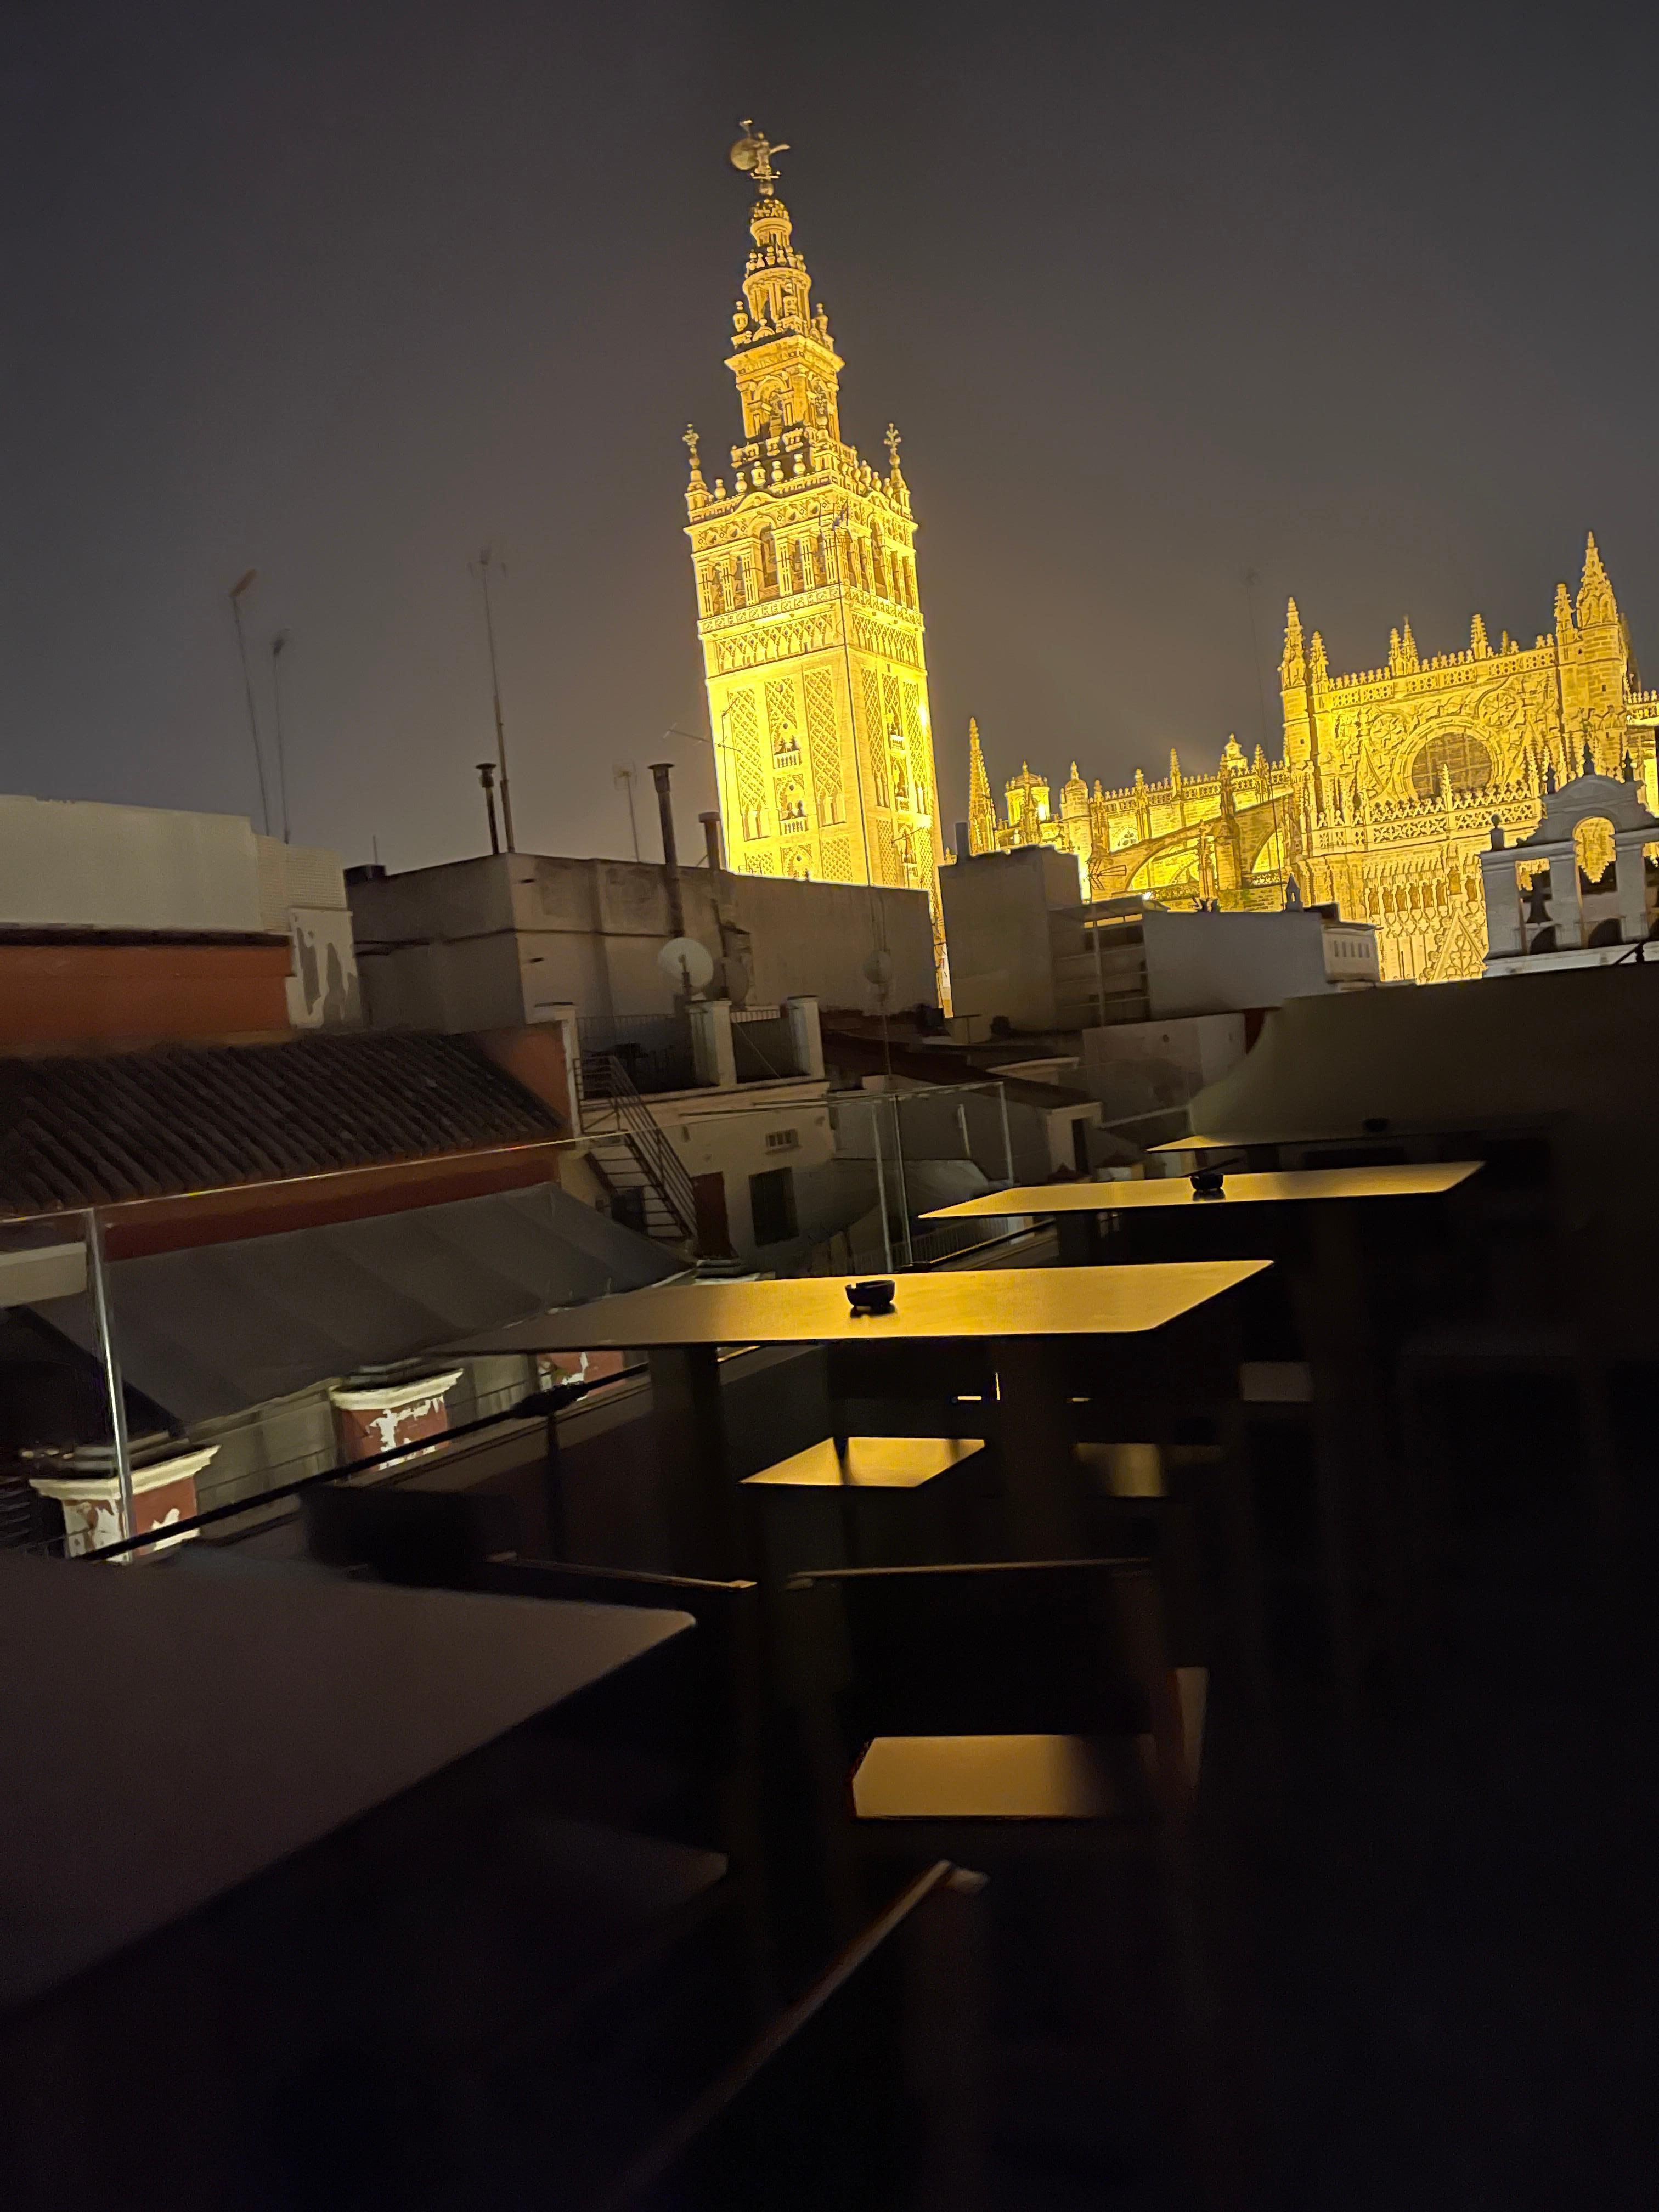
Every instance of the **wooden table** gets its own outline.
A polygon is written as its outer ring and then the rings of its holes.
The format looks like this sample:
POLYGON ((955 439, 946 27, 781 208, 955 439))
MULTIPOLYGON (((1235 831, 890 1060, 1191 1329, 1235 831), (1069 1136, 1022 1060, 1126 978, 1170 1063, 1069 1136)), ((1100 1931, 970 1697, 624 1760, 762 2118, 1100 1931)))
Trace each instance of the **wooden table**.
POLYGON ((1337 1698, 1346 1714, 1357 1711, 1358 1660, 1348 1532, 1361 1509, 1370 1523, 1388 1608, 1401 1626, 1407 1609, 1403 1533, 1394 1474, 1384 1446, 1389 1426, 1388 1364, 1379 1345, 1376 1301, 1388 1297, 1387 1270, 1366 1231, 1390 1220, 1393 1209, 1374 1213, 1374 1200, 1410 1204, 1444 1198, 1480 1172, 1480 1161, 1228 1173, 1219 1197, 1200 1197, 1187 1176, 1018 1187, 989 1194, 925 1218, 957 1219, 1026 1214, 1055 1220, 1062 1263, 1091 1267, 1114 1249, 1125 1263, 1205 1252, 1268 1255, 1289 1297, 1308 1386, 1320 1496, 1321 1534, 1337 1698))
POLYGON ((1268 1261, 1243 1259, 1123 1267, 951 1271, 899 1275, 892 1312, 854 1316, 842 1277, 805 1277, 742 1282, 664 1285, 548 1313, 466 1345, 468 1352, 641 1348, 649 1355, 664 1464, 690 1462, 676 1542, 686 1568, 728 1574, 741 1562, 743 1540, 721 1409, 718 1355, 720 1346, 804 1343, 914 1346, 917 1392, 926 1394, 929 1345, 964 1339, 994 1341, 1004 1430, 1020 1443, 1008 1470, 1014 1539, 1028 1557, 1064 1553, 1071 1540, 1069 1409, 1055 1347, 1064 1340, 1097 1339, 1133 1364, 1138 1349, 1263 1269, 1268 1261))
POLYGON ((0 1556, 0 2016, 392 1801, 694 1626, 685 1613, 378 1587, 316 1574, 152 1565, 125 1569, 0 1556))
MULTIPOLYGON (((1442 1196, 1478 1172, 1479 1161, 1377 1165, 1227 1174, 1220 1197, 1200 1197, 1188 1176, 1014 1187, 933 1212, 924 1219, 952 1220, 1031 1215, 1055 1219, 1062 1261, 1075 1265, 1103 1259, 1097 1226, 1101 1216, 1127 1217, 1175 1209, 1194 1210, 1206 1217, 1206 1229, 1238 1206, 1303 1206, 1442 1196)), ((1251 1223, 1249 1234, 1271 1235, 1267 1225, 1251 1223)))

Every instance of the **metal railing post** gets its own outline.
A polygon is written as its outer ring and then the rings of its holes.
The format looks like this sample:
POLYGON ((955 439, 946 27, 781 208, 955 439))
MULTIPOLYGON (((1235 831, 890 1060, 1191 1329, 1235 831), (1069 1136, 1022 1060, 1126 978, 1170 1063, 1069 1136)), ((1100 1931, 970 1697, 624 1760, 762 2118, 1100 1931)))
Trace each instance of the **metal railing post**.
POLYGON ((123 1540, 130 1540, 137 1534, 129 1435, 127 1427, 123 1383, 110 1307, 101 1222, 95 1208, 86 1211, 88 1255, 94 1307, 99 1349, 109 1406, 113 1454, 120 1498, 123 1540))
POLYGON ((872 1113, 872 1123, 878 1201, 878 1210, 881 1222, 884 1261, 887 1271, 890 1273, 893 1268, 890 1229, 888 1216, 878 1114, 872 1113))
POLYGON ((904 1169, 902 1128, 898 1095, 890 1093, 894 1117, 895 1133, 895 1165, 898 1200, 901 1212, 906 1267, 913 1267, 915 1263, 908 1197, 908 1183, 904 1169))
POLYGON ((1012 1145, 1006 1088, 1002 1084, 999 1083, 996 1087, 1000 1108, 1002 1128, 1004 1136, 1006 1171, 1005 1188, 1012 1188, 1014 1182, 1012 1155, 1012 1145))

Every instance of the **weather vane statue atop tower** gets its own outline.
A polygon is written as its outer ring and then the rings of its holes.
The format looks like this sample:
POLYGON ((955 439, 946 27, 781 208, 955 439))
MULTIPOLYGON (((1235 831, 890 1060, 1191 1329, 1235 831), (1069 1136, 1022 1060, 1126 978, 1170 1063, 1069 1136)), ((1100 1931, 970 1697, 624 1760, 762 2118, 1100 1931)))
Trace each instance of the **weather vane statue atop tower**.
POLYGON ((754 177, 761 198, 774 198, 776 173, 772 165, 773 155, 790 149, 787 141, 773 145, 762 132, 757 134, 750 119, 740 120, 740 128, 744 135, 730 148, 729 159, 734 167, 754 177))

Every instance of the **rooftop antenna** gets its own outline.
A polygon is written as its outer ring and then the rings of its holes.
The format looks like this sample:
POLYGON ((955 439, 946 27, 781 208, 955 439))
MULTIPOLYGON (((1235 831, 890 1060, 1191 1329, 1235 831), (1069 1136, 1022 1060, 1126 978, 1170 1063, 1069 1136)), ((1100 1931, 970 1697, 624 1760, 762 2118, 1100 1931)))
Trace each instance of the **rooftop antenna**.
POLYGON ((243 676, 247 716, 258 775, 264 834, 270 835, 270 807, 254 702, 241 607, 242 598, 258 580, 258 569, 249 568, 233 586, 229 592, 243 676))
POLYGON ((482 548, 474 566, 482 585, 491 680, 493 713, 496 734, 501 815, 507 849, 510 854, 516 851, 505 744, 503 719, 500 694, 490 589, 492 569, 505 576, 505 565, 493 559, 491 548, 488 545, 482 548))
POLYGON ((283 716, 281 676, 281 657, 289 643, 289 632, 283 630, 275 634, 270 645, 277 769, 283 840, 285 844, 290 842, 290 822, 286 782, 285 743, 283 716))
POLYGON ((641 860, 635 811, 634 782, 635 771, 632 765, 618 765, 613 768, 613 782, 622 784, 626 791, 634 858, 636 864, 641 860))

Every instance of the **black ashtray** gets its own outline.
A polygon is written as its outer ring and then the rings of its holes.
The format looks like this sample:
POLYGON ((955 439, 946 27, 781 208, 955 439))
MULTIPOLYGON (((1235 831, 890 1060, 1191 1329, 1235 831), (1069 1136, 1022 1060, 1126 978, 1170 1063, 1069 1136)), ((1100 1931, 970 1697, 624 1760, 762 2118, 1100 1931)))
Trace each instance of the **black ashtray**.
POLYGON ((1219 1200, 1224 1198, 1224 1171, 1219 1167, 1201 1168, 1191 1173, 1189 1179, 1195 1200, 1219 1200))
POLYGON ((866 1280, 846 1285, 846 1293, 854 1315, 872 1315, 887 1313, 894 1309, 895 1283, 890 1280, 866 1280))

